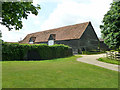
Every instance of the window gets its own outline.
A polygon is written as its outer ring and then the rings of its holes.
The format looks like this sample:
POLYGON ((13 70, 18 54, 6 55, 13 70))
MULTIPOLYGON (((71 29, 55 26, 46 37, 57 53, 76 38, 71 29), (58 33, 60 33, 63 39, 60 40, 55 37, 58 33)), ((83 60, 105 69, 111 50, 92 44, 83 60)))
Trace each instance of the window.
POLYGON ((54 45, 54 41, 56 37, 56 34, 50 34, 49 38, 48 39, 48 45, 54 45))
POLYGON ((31 41, 28 43, 32 44, 35 42, 31 41))
POLYGON ((54 45, 54 40, 49 40, 48 43, 48 45, 54 45))
POLYGON ((35 41, 36 37, 31 37, 29 41, 29 44, 33 44, 35 41))

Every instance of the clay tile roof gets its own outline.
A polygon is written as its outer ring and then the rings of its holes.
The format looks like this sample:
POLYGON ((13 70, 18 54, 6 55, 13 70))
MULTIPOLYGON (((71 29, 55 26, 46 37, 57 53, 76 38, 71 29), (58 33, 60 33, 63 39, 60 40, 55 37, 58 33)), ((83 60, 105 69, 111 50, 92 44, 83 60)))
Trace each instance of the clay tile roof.
POLYGON ((35 43, 36 42, 44 42, 48 41, 49 37, 51 34, 55 34, 56 35, 55 40, 64 40, 79 39, 82 35, 83 33, 86 29, 90 22, 86 22, 84 23, 76 24, 74 25, 66 26, 54 29, 43 31, 29 34, 19 43, 29 43, 29 39, 32 37, 36 37, 35 43))

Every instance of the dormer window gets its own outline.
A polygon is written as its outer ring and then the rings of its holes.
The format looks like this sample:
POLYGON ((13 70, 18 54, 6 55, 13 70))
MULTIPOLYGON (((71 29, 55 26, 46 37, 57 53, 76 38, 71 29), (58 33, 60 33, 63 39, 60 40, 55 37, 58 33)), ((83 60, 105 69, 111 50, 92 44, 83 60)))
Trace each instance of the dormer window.
POLYGON ((29 44, 34 44, 36 37, 31 37, 29 41, 29 44))
POLYGON ((50 34, 48 41, 48 45, 54 45, 54 41, 56 37, 56 34, 50 34))

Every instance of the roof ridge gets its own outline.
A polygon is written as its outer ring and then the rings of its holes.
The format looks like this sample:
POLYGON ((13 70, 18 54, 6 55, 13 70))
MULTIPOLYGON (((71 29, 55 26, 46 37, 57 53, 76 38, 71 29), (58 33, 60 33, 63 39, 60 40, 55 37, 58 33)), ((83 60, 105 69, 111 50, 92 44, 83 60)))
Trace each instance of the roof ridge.
POLYGON ((36 34, 37 33, 49 31, 57 29, 55 30, 57 30, 61 28, 72 26, 83 24, 88 23, 89 25, 90 21, 86 22, 77 24, 68 25, 60 27, 47 30, 37 32, 28 34, 29 35, 36 34))
MULTIPOLYGON (((85 31, 88 26, 91 22, 89 21, 85 27, 83 31, 85 31)), ((83 33, 78 37, 80 38, 83 34, 85 32, 81 32, 83 33)), ((78 32, 77 36, 79 34, 78 32)))

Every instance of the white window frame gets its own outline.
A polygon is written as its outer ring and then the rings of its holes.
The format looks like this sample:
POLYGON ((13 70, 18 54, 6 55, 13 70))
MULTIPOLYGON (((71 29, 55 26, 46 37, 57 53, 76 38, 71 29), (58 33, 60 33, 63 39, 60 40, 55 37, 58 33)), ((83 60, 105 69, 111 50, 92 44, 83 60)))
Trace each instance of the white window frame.
POLYGON ((54 40, 48 40, 48 44, 49 46, 54 45, 54 40))
POLYGON ((31 41, 33 42, 29 42, 29 44, 33 44, 35 42, 31 41))

